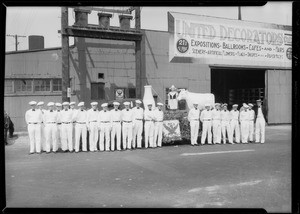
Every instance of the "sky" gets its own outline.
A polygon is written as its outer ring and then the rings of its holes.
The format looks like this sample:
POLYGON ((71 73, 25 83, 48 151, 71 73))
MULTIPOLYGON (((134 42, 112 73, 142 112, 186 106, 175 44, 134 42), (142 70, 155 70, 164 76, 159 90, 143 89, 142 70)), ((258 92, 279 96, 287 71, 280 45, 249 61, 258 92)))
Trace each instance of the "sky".
MULTIPOLYGON (((28 35, 40 35, 44 36, 45 44, 45 48, 57 47, 61 47, 61 37, 58 31, 61 27, 61 9, 58 7, 7 7, 6 31, 6 35, 15 35, 26 36, 25 38, 21 37, 18 38, 18 50, 28 50, 28 35)), ((237 19, 238 15, 238 7, 157 7, 141 7, 141 28, 155 30, 164 31, 168 31, 168 25, 167 12, 178 12, 219 17, 224 18, 237 19)), ((287 2, 268 2, 266 5, 258 7, 241 7, 242 20, 277 24, 282 25, 292 25, 292 2, 285 1, 287 2)), ((6 36, 6 51, 15 51, 15 41, 14 37, 6 36)), ((97 12, 95 11, 88 16, 88 24, 98 24, 98 19, 97 12)), ((119 26, 118 14, 113 14, 111 21, 111 26, 119 26)), ((73 25, 75 16, 73 9, 69 8, 69 25, 73 25)), ((75 41, 70 37, 70 46, 75 41)), ((134 19, 130 24, 134 28, 134 19)), ((124 6, 124 8, 118 7, 117 9, 126 9, 124 6)))

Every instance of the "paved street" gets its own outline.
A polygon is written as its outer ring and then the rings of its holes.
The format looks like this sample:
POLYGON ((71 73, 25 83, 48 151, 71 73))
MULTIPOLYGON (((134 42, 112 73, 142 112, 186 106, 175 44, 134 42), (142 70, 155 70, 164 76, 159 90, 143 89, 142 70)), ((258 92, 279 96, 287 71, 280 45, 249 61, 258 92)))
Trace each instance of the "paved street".
POLYGON ((269 126, 266 130, 266 144, 209 145, 194 147, 189 145, 167 146, 160 149, 145 149, 132 151, 114 152, 60 153, 54 154, 28 155, 29 149, 28 136, 22 136, 12 145, 6 146, 6 157, 7 207, 128 207, 209 208, 258 208, 263 207, 269 212, 291 212, 291 126, 286 125, 282 126, 269 126))

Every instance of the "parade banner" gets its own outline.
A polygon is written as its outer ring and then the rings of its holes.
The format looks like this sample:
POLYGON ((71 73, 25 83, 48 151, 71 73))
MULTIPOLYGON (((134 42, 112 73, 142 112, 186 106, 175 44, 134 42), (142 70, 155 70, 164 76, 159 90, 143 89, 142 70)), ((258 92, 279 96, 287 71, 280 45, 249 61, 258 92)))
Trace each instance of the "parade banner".
POLYGON ((256 67, 270 67, 291 68, 292 50, 292 30, 291 26, 287 26, 227 19, 205 16, 168 12, 168 30, 170 35, 169 44, 169 58, 170 62, 179 62, 200 63, 214 65, 244 65, 256 67))
POLYGON ((168 138, 168 142, 169 141, 181 140, 181 135, 180 131, 179 120, 167 120, 163 121, 163 138, 168 138))

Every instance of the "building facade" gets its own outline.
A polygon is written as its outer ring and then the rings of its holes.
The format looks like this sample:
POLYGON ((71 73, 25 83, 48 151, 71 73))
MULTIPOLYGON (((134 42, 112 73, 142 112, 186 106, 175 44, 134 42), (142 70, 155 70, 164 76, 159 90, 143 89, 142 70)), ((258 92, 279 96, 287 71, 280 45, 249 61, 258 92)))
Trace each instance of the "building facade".
MULTIPOLYGON (((238 103, 253 102, 259 98, 263 99, 266 109, 266 116, 269 124, 291 123, 292 97, 292 73, 291 69, 278 67, 234 65, 235 66, 204 63, 171 62, 170 57, 170 32, 142 30, 144 36, 141 44, 142 54, 142 64, 141 71, 142 85, 152 85, 154 97, 158 101, 166 103, 168 89, 172 84, 179 88, 185 88, 192 92, 205 93, 215 93, 216 102, 238 103)), ((96 101, 100 103, 116 100, 133 100, 137 98, 142 99, 142 97, 136 97, 135 90, 135 46, 134 42, 79 38, 75 38, 75 44, 69 48, 70 75, 71 87, 71 100, 77 102, 84 101, 89 108, 89 102, 96 101)), ((24 116, 26 111, 29 107, 27 103, 31 100, 49 102, 62 102, 62 71, 61 48, 51 48, 46 49, 12 52, 6 53, 5 76, 5 97, 4 101, 5 107, 15 125, 16 131, 26 130, 24 116)))

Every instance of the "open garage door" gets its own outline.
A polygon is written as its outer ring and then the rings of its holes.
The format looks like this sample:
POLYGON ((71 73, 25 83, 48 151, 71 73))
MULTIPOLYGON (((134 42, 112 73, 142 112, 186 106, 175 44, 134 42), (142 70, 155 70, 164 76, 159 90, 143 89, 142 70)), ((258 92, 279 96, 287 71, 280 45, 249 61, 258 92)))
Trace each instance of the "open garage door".
POLYGON ((266 74, 267 78, 267 91, 268 113, 268 124, 291 123, 292 121, 292 70, 267 70, 266 74))

